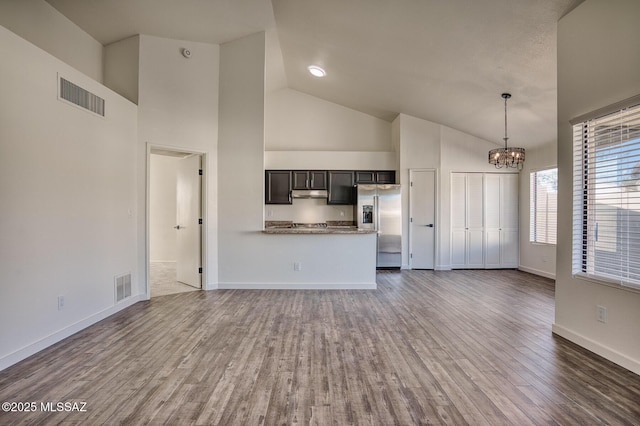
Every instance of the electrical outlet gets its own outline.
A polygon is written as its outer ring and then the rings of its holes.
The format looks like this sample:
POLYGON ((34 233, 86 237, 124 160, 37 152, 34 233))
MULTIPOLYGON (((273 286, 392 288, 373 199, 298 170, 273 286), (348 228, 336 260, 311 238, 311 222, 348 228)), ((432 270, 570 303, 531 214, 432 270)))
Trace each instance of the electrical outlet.
POLYGON ((596 315, 597 321, 604 323, 606 323, 608 318, 607 309, 607 308, 603 306, 597 305, 596 310, 596 315))
POLYGON ((300 262, 294 262, 294 271, 301 271, 302 269, 302 263, 300 262))
POLYGON ((64 296, 58 296, 58 309, 59 311, 63 309, 65 304, 64 296))

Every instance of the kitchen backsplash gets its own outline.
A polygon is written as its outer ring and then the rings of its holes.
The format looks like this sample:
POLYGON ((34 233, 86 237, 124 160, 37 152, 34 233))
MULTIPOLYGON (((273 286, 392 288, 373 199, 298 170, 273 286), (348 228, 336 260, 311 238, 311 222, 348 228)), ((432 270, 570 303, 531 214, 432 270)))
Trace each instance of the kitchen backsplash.
POLYGON ((316 223, 330 221, 353 221, 353 206, 347 205, 327 205, 325 199, 294 199, 292 205, 276 205, 272 204, 264 206, 264 216, 266 221, 290 221, 302 223, 316 223))

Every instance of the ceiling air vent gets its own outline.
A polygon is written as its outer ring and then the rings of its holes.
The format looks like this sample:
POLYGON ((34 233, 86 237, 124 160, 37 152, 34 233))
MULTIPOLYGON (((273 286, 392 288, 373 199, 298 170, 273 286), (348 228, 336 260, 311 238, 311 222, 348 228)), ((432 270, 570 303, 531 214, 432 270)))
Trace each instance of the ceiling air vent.
POLYGON ((98 96, 74 84, 62 77, 59 77, 59 96, 60 98, 103 117, 105 114, 105 100, 98 96))

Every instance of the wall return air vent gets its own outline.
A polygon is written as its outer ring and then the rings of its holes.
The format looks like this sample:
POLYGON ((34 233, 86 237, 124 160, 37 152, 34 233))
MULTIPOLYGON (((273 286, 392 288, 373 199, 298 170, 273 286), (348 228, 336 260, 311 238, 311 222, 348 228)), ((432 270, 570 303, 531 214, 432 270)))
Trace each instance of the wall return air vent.
POLYGON ((59 77, 59 98, 85 109, 93 113, 103 117, 105 116, 105 100, 102 98, 80 87, 60 76, 59 77))
POLYGON ((132 292, 131 283, 131 273, 126 274, 115 277, 115 302, 117 303, 131 296, 131 290, 132 292))

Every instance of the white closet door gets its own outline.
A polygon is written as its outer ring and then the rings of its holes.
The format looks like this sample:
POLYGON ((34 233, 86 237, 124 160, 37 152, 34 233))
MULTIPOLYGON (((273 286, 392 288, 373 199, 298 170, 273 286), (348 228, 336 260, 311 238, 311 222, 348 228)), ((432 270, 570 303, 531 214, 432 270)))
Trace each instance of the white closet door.
POLYGON ((451 228, 452 232, 451 237, 451 260, 452 268, 464 268, 466 265, 467 238, 466 223, 466 173, 451 173, 451 228))
POLYGON ((456 230, 452 230, 451 247, 451 267, 455 269, 460 268, 466 267, 467 261, 466 262, 467 254, 467 231, 464 229, 460 229, 456 230))
POLYGON ((519 175, 515 174, 505 174, 501 176, 501 212, 500 225, 502 229, 518 229, 518 208, 519 202, 518 179, 519 175))
POLYGON ((482 268, 484 264, 484 228, 483 197, 483 173, 451 173, 451 260, 452 268, 482 268))
POLYGON ((519 174, 503 174, 501 177, 501 209, 500 220, 501 238, 500 242, 501 258, 501 267, 506 268, 514 268, 518 267, 519 261, 519 236, 518 227, 519 195, 518 184, 519 174))
POLYGON ((483 207, 484 203, 484 185, 483 183, 484 175, 480 173, 468 173, 467 178, 467 267, 472 268, 480 268, 484 267, 484 211, 483 207))
POLYGON ((485 214, 486 237, 485 244, 485 268, 499 268, 501 264, 501 256, 500 241, 501 237, 500 224, 500 216, 502 195, 500 181, 502 175, 494 173, 487 173, 485 176, 485 202, 484 206, 485 214))
POLYGON ((484 193, 483 184, 484 175, 480 173, 471 173, 467 175, 467 227, 471 230, 476 230, 483 229, 484 225, 484 218, 483 207, 484 203, 483 196, 484 193))
POLYGON ((485 255, 485 268, 509 268, 518 266, 518 174, 488 173, 485 176, 485 222, 486 226, 485 255))
POLYGON ((496 230, 500 228, 500 216, 502 193, 501 195, 500 175, 495 173, 487 173, 485 176, 485 220, 486 218, 485 225, 488 230, 496 230))
POLYGON ((466 173, 451 173, 451 226, 453 230, 466 229, 466 173))
POLYGON ((501 267, 506 268, 517 268, 519 261, 519 247, 518 230, 510 229, 502 229, 501 234, 500 248, 501 250, 501 267))

